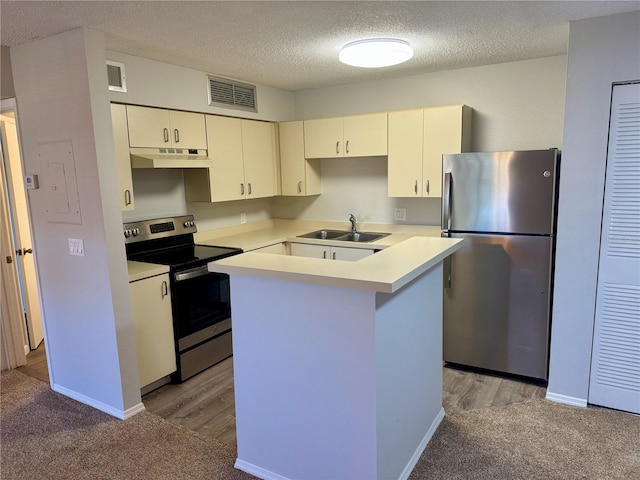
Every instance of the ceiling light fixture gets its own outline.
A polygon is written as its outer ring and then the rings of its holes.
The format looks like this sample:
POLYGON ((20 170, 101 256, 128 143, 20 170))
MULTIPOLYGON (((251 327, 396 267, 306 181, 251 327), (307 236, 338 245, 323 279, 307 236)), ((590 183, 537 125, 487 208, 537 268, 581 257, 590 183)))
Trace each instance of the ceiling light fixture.
POLYGON ((402 63, 413 57, 413 49, 407 42, 399 39, 375 38, 371 39, 361 40, 348 43, 342 48, 339 54, 339 60, 343 63, 353 66, 367 68, 376 68, 390 66, 402 63))

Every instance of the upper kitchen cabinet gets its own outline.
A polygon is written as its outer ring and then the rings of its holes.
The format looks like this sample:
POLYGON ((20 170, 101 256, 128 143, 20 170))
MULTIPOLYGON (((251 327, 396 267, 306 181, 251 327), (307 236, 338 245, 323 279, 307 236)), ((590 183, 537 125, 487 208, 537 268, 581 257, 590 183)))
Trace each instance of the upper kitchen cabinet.
POLYGON ((306 158, 329 158, 352 157, 382 156, 387 155, 387 113, 381 113, 309 120, 304 121, 304 146, 306 158))
POLYGON ((321 172, 320 161, 316 159, 309 160, 305 159, 304 126, 302 121, 279 122, 280 161, 282 190, 282 196, 302 196, 319 195, 321 191, 321 172))
POLYGON ((413 110, 389 112, 388 163, 388 196, 393 197, 413 197, 442 198, 442 155, 446 153, 460 153, 470 150, 472 108, 462 105, 447 106, 413 110))
POLYGON ((185 192, 187 201, 217 202, 275 196, 277 191, 276 148, 275 124, 274 123, 211 115, 206 115, 207 142, 209 146, 208 153, 214 164, 213 168, 184 170, 185 192))
POLYGON ((204 114, 129 105, 127 109, 129 136, 130 147, 165 148, 207 149, 207 141, 204 114))
POLYGON ((117 169, 118 181, 120 204, 121 210, 134 210, 134 203, 132 173, 130 158, 127 122, 127 113, 125 105, 117 104, 111 104, 112 127, 113 131, 115 160, 117 169))

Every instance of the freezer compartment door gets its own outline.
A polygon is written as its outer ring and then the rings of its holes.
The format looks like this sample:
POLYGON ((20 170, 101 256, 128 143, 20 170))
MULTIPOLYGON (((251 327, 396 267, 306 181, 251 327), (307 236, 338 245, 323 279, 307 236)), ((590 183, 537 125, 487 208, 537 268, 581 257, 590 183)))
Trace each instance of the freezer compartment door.
POLYGON ((443 174, 442 229, 460 232, 478 232, 532 234, 552 234, 554 229, 556 186, 556 174, 559 155, 557 149, 507 152, 450 154, 443 155, 443 174))
POLYGON ((444 361, 453 363, 546 380, 548 373, 548 358, 550 327, 550 308, 552 237, 523 236, 457 235, 451 234, 451 238, 465 238, 464 246, 452 255, 445 266, 445 272, 443 314, 444 318, 443 345, 444 361))

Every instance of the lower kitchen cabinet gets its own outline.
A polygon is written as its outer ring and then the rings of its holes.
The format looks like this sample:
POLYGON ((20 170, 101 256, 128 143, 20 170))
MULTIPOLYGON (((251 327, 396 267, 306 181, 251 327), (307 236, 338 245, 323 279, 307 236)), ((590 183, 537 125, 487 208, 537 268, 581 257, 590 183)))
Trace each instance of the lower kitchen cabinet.
POLYGON ((336 260, 351 261, 355 261, 366 257, 374 253, 374 249, 353 248, 329 246, 315 244, 299 243, 290 243, 290 251, 292 256, 298 256, 336 260))
POLYGON ((144 393, 144 388, 176 371, 176 361, 172 315, 171 295, 169 288, 169 274, 162 274, 135 281, 130 283, 130 290, 132 299, 133 321, 138 363, 139 379, 141 388, 144 393))

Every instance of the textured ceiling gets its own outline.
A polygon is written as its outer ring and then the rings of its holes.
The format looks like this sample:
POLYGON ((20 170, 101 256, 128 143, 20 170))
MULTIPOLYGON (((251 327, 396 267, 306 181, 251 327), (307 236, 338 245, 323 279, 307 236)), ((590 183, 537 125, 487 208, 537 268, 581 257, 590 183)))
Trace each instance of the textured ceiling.
POLYGON ((0 0, 0 35, 2 45, 13 46, 83 26, 103 31, 108 49, 260 84, 294 90, 557 55, 566 53, 569 21, 618 13, 640 10, 640 1, 514 1, 508 2, 350 1, 22 1, 0 0), (404 64, 375 70, 340 65, 337 58, 340 47, 351 41, 378 36, 406 39, 415 49, 414 58, 404 64))

